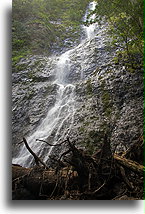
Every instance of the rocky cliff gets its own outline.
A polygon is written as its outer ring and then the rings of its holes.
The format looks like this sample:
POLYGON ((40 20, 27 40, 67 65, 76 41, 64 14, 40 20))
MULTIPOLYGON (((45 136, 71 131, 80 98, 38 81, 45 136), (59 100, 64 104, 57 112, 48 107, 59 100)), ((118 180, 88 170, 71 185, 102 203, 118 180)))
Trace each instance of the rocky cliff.
MULTIPOLYGON (((132 69, 120 57, 117 62, 113 61, 118 49, 113 48, 108 44, 109 40, 106 34, 107 23, 100 25, 96 25, 96 32, 92 38, 85 39, 77 46, 64 53, 63 57, 59 56, 43 57, 45 56, 30 56, 24 59, 21 59, 12 75, 13 84, 12 94, 13 116, 12 114, 13 130, 13 156, 16 163, 20 161, 20 157, 17 159, 21 145, 16 143, 21 142, 23 136, 29 137, 39 131, 40 127, 50 111, 58 107, 58 97, 63 101, 59 107, 59 117, 57 113, 58 122, 50 133, 48 128, 48 135, 44 139, 52 143, 56 135, 59 137, 55 140, 64 140, 67 136, 76 141, 78 146, 87 150, 92 154, 98 148, 102 145, 102 140, 106 132, 111 139, 112 150, 122 151, 127 149, 132 144, 143 134, 143 68, 139 66, 140 57, 136 56, 136 67, 132 69), (63 67, 63 93, 60 97, 61 82, 57 82, 63 67), (64 57, 66 61, 61 61, 64 57), (60 61, 61 65, 58 69, 58 63, 60 66, 60 61), (71 104, 72 108, 68 108, 71 104), (69 115, 67 119, 65 117, 69 115)), ((38 149, 43 151, 39 154, 48 158, 49 147, 45 144, 38 149)), ((66 149, 61 147, 57 148, 52 148, 51 155, 58 156, 66 149)), ((33 145, 33 149, 38 148, 36 141, 33 145)), ((30 162, 29 157, 26 163, 30 162)), ((42 128, 47 130, 47 127, 42 128)))

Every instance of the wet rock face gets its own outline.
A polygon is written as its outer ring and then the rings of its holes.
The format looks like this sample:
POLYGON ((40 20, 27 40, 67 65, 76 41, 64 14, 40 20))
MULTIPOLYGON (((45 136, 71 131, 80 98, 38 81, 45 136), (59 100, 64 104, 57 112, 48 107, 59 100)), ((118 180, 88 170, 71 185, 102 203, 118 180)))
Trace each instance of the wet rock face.
POLYGON ((54 65, 50 62, 47 61, 48 59, 44 57, 39 57, 35 56, 28 59, 22 60, 20 62, 16 67, 17 70, 14 71, 12 75, 12 133, 13 139, 12 137, 13 144, 17 143, 21 141, 23 136, 26 136, 34 130, 42 120, 45 116, 49 110, 54 104, 56 100, 57 89, 57 85, 51 83, 55 78, 55 72, 54 65))
MULTIPOLYGON (((13 134, 13 144, 20 142, 23 136, 27 136, 34 131, 45 117, 48 111, 52 108, 56 101, 56 99, 58 88, 55 83, 56 75, 59 71, 57 65, 59 57, 55 56, 50 57, 38 56, 33 56, 26 59, 22 59, 15 67, 13 71, 12 78, 13 85, 12 86, 12 101, 13 111, 12 118, 13 126, 12 124, 13 134)), ((97 48, 96 46, 96 42, 100 36, 100 33, 105 36, 105 32, 102 26, 96 35, 96 37, 90 40, 86 40, 71 50, 69 56, 69 61, 66 60, 66 64, 69 66, 65 66, 65 78, 66 84, 70 83, 76 85, 76 84, 80 85, 85 79, 91 77, 96 67, 100 64, 104 63, 105 60, 108 60, 108 53, 107 55, 104 42, 104 36, 103 39, 99 41, 97 48)), ((84 99, 81 96, 80 99, 84 99)))
MULTIPOLYGON (((70 138, 77 141, 79 146, 85 148, 92 154, 102 143, 105 131, 109 134, 111 141, 112 149, 118 145, 117 149, 119 150, 127 147, 135 141, 139 136, 143 135, 143 70, 134 70, 133 74, 128 68, 120 64, 115 66, 112 60, 115 55, 115 50, 107 46, 106 42, 107 40, 103 26, 93 39, 84 41, 79 45, 71 50, 69 54, 68 68, 66 65, 66 84, 73 84, 75 88, 74 93, 74 100, 73 123, 71 127, 71 130, 67 131, 70 121, 67 120, 62 126, 59 134, 61 138, 65 128, 67 133, 69 133, 70 138)), ((31 135, 36 129, 46 116, 47 112, 55 105, 58 91, 58 86, 55 82, 57 69, 57 63, 59 59, 57 56, 53 57, 33 56, 28 59, 22 60, 20 62, 16 67, 12 75, 13 86, 12 93, 12 100, 13 112, 12 116, 13 140, 13 144, 20 142, 23 136, 31 135)), ((57 156, 65 149, 63 148, 57 149, 55 146, 53 153, 57 156)), ((48 137, 49 142, 53 142, 55 130, 49 138, 48 137)), ((62 118, 66 113, 62 111, 62 118)), ((66 93, 72 93, 67 90, 66 93)), ((16 147, 14 150, 17 153, 16 147)), ((41 153, 46 153, 45 151, 41 153)))
POLYGON ((83 146, 89 148, 91 153, 96 148, 100 146, 103 138, 104 132, 107 132, 110 136, 111 140, 112 150, 116 145, 118 150, 123 148, 128 148, 136 139, 143 135, 143 70, 141 71, 135 70, 134 73, 130 73, 124 66, 119 66, 111 65, 111 60, 108 67, 108 65, 100 67, 100 69, 93 72, 91 77, 82 82, 77 84, 76 89, 76 112, 74 126, 74 132, 72 135, 72 137, 76 131, 78 133, 80 145, 83 141, 83 146))

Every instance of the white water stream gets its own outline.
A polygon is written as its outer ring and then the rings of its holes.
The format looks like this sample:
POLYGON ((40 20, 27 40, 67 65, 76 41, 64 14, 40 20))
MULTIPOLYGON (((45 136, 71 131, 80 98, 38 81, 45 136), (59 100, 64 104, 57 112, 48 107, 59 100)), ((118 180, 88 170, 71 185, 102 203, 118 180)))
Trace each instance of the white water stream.
MULTIPOLYGON (((75 97, 74 93, 75 89, 75 85, 68 83, 67 78, 67 74, 70 73, 70 69, 72 64, 70 57, 70 55, 73 51, 73 54, 77 48, 88 40, 92 41, 91 40, 95 35, 95 24, 91 24, 90 26, 83 26, 86 35, 86 39, 82 41, 80 45, 62 54, 59 58, 56 65, 56 80, 52 83, 57 85, 58 89, 57 92, 55 105, 48 111, 46 117, 38 127, 37 129, 31 136, 27 137, 28 144, 35 153, 40 157, 44 155, 43 161, 46 162, 49 158, 49 157, 52 152, 54 147, 49 147, 44 143, 40 142, 36 142, 36 138, 37 139, 45 140, 49 142, 49 139, 53 139, 53 146, 62 140, 60 139, 66 139, 70 131, 73 124, 75 111, 75 97), (45 155, 43 154, 45 150, 45 155)), ((26 148, 24 144, 21 148, 17 157, 13 158, 13 163, 23 165, 21 166, 30 167, 34 161, 32 156, 26 148)), ((89 10, 94 10, 96 3, 92 2, 89 6, 89 10)), ((83 78, 83 73, 80 69, 80 77, 83 78)), ((88 11, 87 10, 84 20, 85 22, 87 17, 88 11)), ((93 15, 89 18, 93 20, 96 17, 93 15)), ((83 63, 83 61, 84 54, 81 59, 83 63)))
MULTIPOLYGON (((90 39, 94 37, 95 35, 95 33, 96 23, 94 23, 88 26, 83 26, 84 30, 85 28, 86 34, 87 39, 90 39)), ((95 10, 96 2, 91 2, 89 5, 89 10, 87 11, 86 12, 84 19, 85 22, 87 20, 88 12, 91 11, 95 10)), ((88 19, 88 21, 92 21, 90 20, 94 21, 95 19, 95 14, 92 14, 88 19)))

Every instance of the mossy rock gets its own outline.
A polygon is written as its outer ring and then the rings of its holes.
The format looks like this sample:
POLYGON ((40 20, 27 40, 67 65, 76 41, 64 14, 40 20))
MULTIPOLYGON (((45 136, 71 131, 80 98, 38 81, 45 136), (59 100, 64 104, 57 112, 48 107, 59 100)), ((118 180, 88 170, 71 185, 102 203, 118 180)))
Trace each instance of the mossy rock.
POLYGON ((28 67, 28 65, 26 64, 15 64, 17 65, 13 65, 13 70, 12 68, 13 72, 17 72, 26 70, 28 67))
POLYGON ((80 126, 78 130, 80 131, 78 132, 84 133, 85 131, 85 127, 81 126, 81 128, 80 126))
POLYGON ((86 94, 88 95, 92 95, 93 91, 93 87, 91 81, 91 79, 88 79, 86 83, 86 94))
POLYGON ((103 91, 102 97, 102 101, 104 109, 108 108, 108 106, 109 106, 111 102, 111 98, 109 92, 107 91, 103 91))

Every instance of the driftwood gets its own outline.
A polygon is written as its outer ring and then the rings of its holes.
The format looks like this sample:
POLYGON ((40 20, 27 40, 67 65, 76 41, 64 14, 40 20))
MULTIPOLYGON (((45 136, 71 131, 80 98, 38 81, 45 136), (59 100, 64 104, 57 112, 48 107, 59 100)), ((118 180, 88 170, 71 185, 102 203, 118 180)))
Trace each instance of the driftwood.
MULTIPOLYGON (((69 149, 61 155, 58 160, 56 160, 59 167, 52 169, 48 168, 44 162, 32 151, 24 137, 23 140, 28 150, 33 156, 36 162, 36 166, 32 168, 26 168, 16 165, 12 165, 12 173, 13 199, 36 199, 63 200, 61 199, 70 200, 82 200, 95 199, 93 200, 101 199, 120 200, 125 197, 138 199, 142 199, 143 195, 143 173, 144 167, 140 164, 135 161, 127 159, 125 155, 112 154, 110 147, 110 142, 106 135, 105 135, 103 144, 101 149, 91 156, 82 150, 78 149, 70 140, 69 138, 60 144, 67 143, 69 149), (40 162, 42 166, 38 164, 40 162), (65 168, 64 166, 67 164, 65 168)), ((134 155, 127 152, 127 156, 132 156, 134 155)), ((141 154, 140 150, 138 154, 141 154)), ((133 149, 130 150, 133 152, 133 149)))

